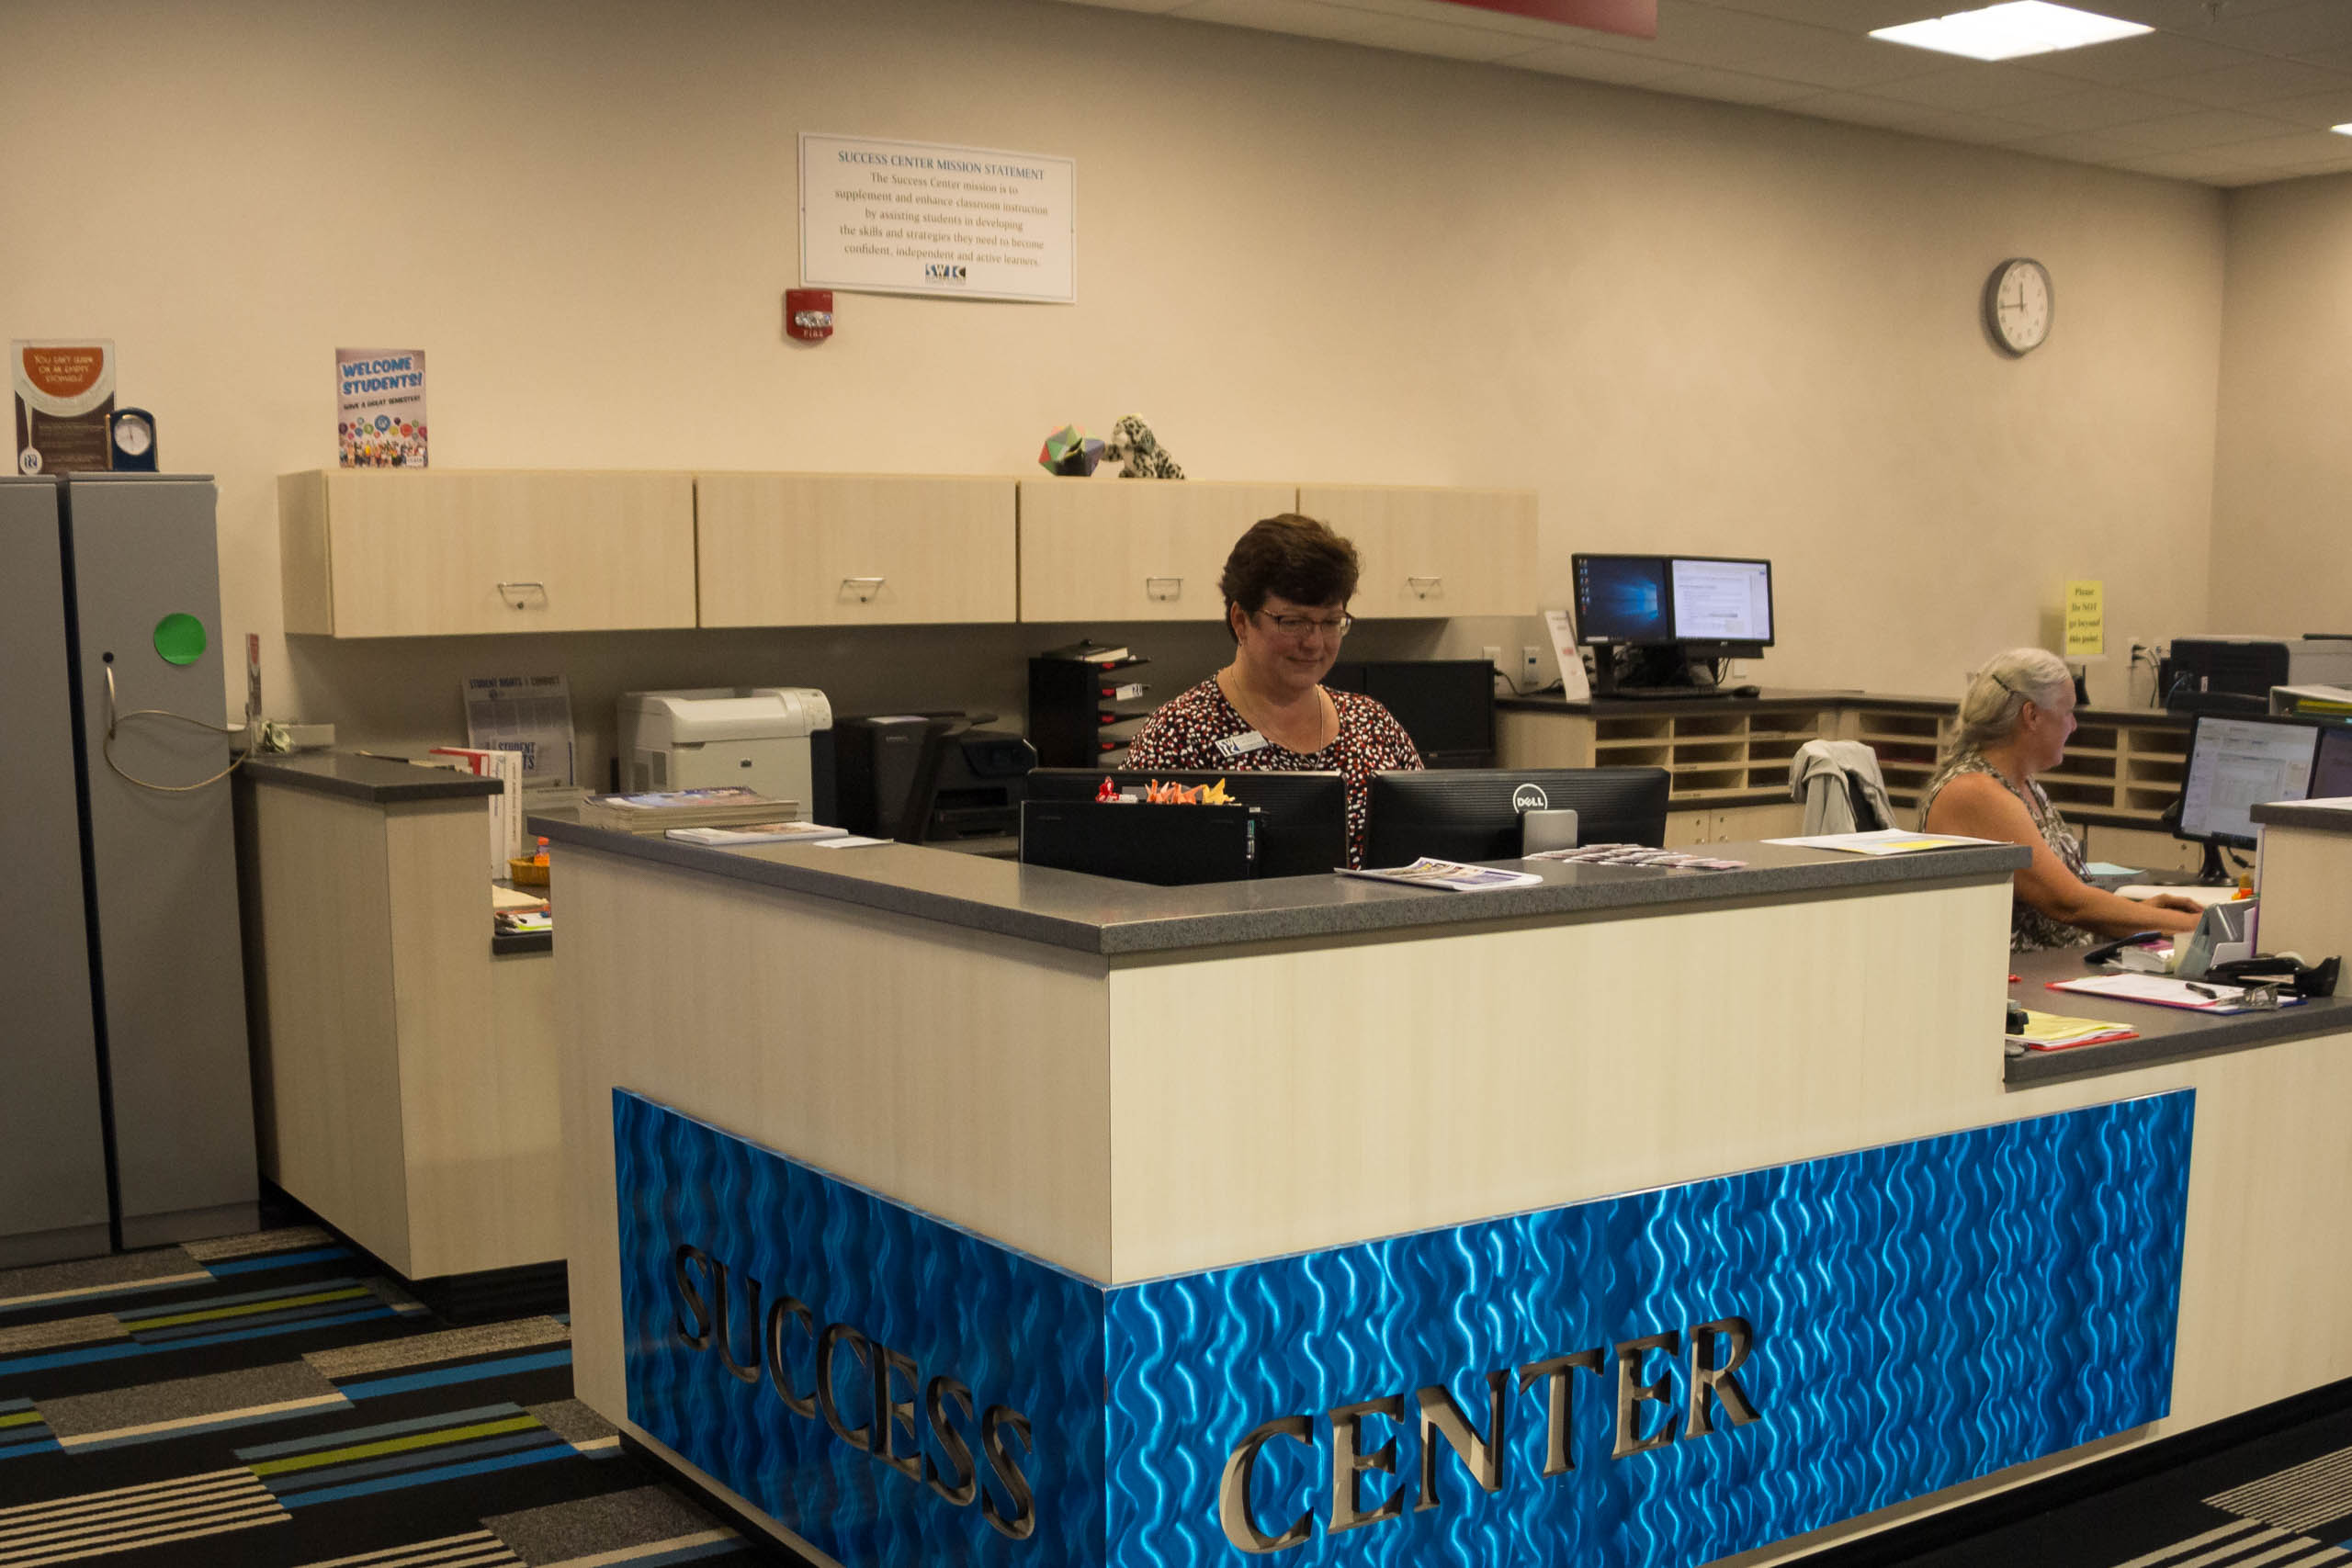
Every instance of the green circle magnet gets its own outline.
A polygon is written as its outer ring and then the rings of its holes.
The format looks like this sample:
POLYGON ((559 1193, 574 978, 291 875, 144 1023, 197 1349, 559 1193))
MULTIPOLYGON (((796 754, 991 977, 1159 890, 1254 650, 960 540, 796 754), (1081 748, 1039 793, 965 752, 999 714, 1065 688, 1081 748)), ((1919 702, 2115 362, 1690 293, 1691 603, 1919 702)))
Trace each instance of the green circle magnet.
POLYGON ((153 633, 153 646, 160 658, 175 665, 194 664, 207 652, 208 641, 203 623, 196 616, 184 613, 174 613, 158 621, 153 633))

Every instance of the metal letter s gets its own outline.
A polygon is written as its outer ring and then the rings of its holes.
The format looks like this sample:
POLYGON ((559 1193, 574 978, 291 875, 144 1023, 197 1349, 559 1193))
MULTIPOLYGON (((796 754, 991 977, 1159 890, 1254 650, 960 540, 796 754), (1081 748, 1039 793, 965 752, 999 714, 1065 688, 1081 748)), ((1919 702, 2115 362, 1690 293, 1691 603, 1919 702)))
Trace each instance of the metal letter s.
POLYGON ((700 1270, 707 1283, 711 1277, 711 1264, 708 1256, 692 1244, 682 1244, 674 1249, 673 1260, 673 1280, 684 1314, 692 1315, 695 1326, 690 1331, 683 1314, 673 1323, 673 1337, 686 1348, 698 1351, 710 1346, 711 1317, 708 1304, 689 1278, 689 1263, 700 1270))
POLYGON ((1030 1425, 1025 1416, 1005 1405, 991 1405, 981 1416, 982 1448, 997 1478, 1008 1495, 1013 1509, 1009 1518, 999 1512, 993 1496, 983 1490, 980 1500, 982 1515, 992 1528, 1012 1540, 1024 1540, 1034 1535, 1037 1525, 1035 1497, 1027 1479, 1001 1437, 1001 1431, 1007 1428, 1019 1439, 1023 1449, 1035 1452, 1030 1425))

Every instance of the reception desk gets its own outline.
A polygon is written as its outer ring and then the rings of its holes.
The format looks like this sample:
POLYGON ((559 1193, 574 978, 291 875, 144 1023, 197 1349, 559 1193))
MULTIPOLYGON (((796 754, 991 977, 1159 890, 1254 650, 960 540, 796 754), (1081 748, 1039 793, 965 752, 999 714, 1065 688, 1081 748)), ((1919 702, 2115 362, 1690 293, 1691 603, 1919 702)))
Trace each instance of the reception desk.
POLYGON ((2309 1309, 2352 1280, 2352 1238, 2302 1218, 2352 1197, 2352 1153, 2335 1125, 2352 1075, 2352 1011, 2332 1001, 2243 1035, 2220 1020, 2163 1059, 2013 1077, 2000 1052, 2009 880, 2024 852, 2001 846, 1878 861, 1753 843, 1724 848, 1744 870, 1679 872, 1542 864, 1536 887, 1457 896, 1328 876, 1163 890, 900 846, 716 851, 548 823, 565 930, 556 957, 577 1393, 656 1455, 771 1527, 811 1561, 866 1563, 1690 1562, 1826 1540, 2352 1375, 2352 1326, 2309 1309))

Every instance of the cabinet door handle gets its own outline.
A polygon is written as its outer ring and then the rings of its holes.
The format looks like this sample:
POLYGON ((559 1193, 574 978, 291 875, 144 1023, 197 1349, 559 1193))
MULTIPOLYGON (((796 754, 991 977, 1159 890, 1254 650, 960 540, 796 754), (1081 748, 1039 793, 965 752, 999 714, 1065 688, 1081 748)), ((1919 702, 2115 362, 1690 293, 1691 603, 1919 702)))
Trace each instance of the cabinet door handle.
POLYGON ((496 584, 497 591, 514 610, 520 611, 526 608, 525 601, 529 592, 536 591, 543 601, 547 598, 546 584, 538 581, 503 581, 496 584))
POLYGON ((1408 589, 1416 597, 1426 599, 1442 592, 1442 575, 1423 576, 1408 576, 1407 582, 1408 589))
POLYGON ((1162 602, 1174 601, 1181 597, 1183 579, 1180 576, 1148 576, 1144 579, 1147 598, 1162 602))
POLYGON ((842 580, 842 593, 845 596, 854 596, 859 603, 871 603, 886 581, 885 576, 848 577, 842 580))

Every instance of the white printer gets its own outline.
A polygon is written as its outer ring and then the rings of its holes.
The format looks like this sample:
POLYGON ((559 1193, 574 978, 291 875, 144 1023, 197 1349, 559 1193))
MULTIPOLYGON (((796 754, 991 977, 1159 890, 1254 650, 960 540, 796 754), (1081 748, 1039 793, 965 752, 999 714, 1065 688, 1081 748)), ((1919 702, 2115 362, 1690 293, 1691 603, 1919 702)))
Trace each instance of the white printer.
POLYGON ((815 818, 820 783, 812 755, 821 743, 829 753, 832 715, 826 694, 813 688, 716 688, 623 694, 618 705, 618 742, 625 791, 634 793, 740 785, 795 805, 801 820, 815 818))

